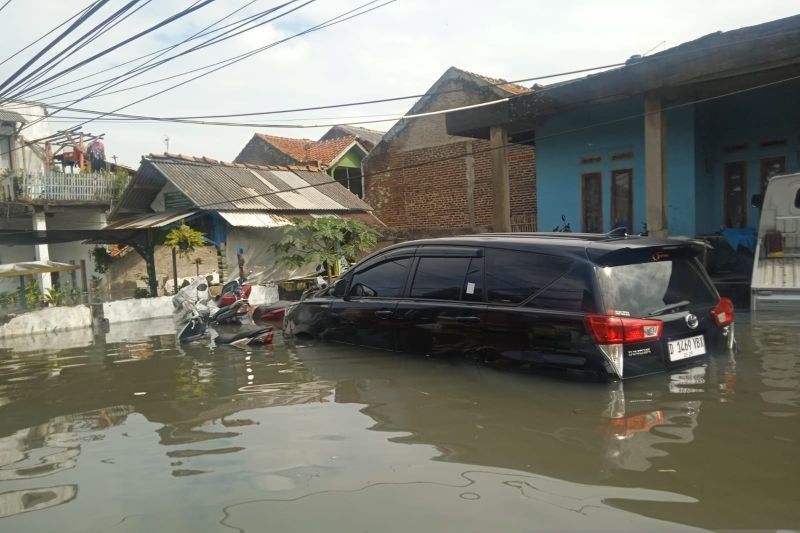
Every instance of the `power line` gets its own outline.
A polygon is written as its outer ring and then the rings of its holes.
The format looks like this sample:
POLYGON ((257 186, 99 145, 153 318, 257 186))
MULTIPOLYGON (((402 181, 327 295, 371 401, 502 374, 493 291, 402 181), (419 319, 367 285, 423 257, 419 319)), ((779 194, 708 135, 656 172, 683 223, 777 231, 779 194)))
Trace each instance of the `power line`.
MULTIPOLYGON (((535 137, 529 137, 497 146, 492 146, 471 152, 473 156, 536 141, 553 138, 578 132, 640 118, 659 113, 707 102, 729 97, 780 84, 800 79, 800 75, 794 76, 741 89, 722 94, 671 105, 655 111, 638 113, 574 128, 535 137)), ((266 193, 250 195, 218 202, 214 202, 193 206, 197 209, 204 209, 222 204, 248 200, 322 186, 339 182, 334 179, 311 185, 290 188, 266 193)), ((376 176, 464 158, 468 154, 459 154, 426 161, 382 170, 364 174, 363 178, 376 176)), ((22 230, 16 233, 6 231, 5 234, 25 234, 36 233, 36 230, 22 230)), ((94 229, 87 226, 83 228, 77 227, 70 229, 94 229)))
POLYGON ((378 0, 372 0, 364 4, 341 14, 315 26, 310 27, 303 31, 256 49, 210 71, 199 75, 179 83, 120 107, 113 111, 101 113, 99 116, 85 121, 79 124, 78 127, 82 126, 102 117, 116 113, 121 110, 157 96, 178 87, 234 64, 263 51, 300 36, 347 21, 351 19, 365 14, 390 4, 398 0, 388 0, 383 3, 366 10, 361 10, 365 7, 375 3, 378 0))
MULTIPOLYGON (((175 117, 163 117, 167 119, 196 119, 219 118, 233 118, 237 117, 301 112, 372 104, 420 98, 426 96, 430 96, 464 91, 464 89, 452 89, 436 92, 353 102, 279 110, 228 114, 220 115, 202 115, 175 117)), ((580 69, 554 74, 518 79, 490 84, 486 86, 500 86, 508 84, 514 84, 584 73, 624 66, 627 62, 619 62, 611 64, 580 69)), ((789 30, 782 32, 760 36, 734 43, 724 43, 704 48, 705 53, 734 45, 738 45, 789 34, 796 34, 798 30, 789 30)), ((697 51, 679 49, 656 54, 660 59, 689 54, 697 51)), ((220 62, 151 82, 150 84, 180 76, 222 63, 220 62)), ((147 117, 151 120, 158 120, 158 117, 147 117)), ((101 114, 103 112, 87 111, 93 113, 101 114)), ((548 86, 537 90, 548 89, 548 86)))
MULTIPOLYGON (((205 42, 148 66, 147 64, 163 55, 166 51, 150 59, 142 65, 135 68, 110 80, 101 87, 93 91, 89 94, 69 103, 71 105, 84 100, 108 95, 130 90, 155 83, 150 82, 114 91, 102 92, 108 88, 118 85, 173 60, 206 47, 214 45, 274 21, 302 8, 317 0, 307 0, 306 2, 283 13, 238 32, 234 33, 234 31, 248 22, 243 23, 236 28, 206 41, 205 42)), ((290 0, 282 4, 257 14, 257 18, 263 17, 300 0, 290 0)), ((197 33, 174 46, 177 47, 189 41, 197 35, 197 33)), ((203 29, 211 28, 215 23, 203 29)), ((55 103, 50 105, 61 105, 61 103, 55 103)))
POLYGON ((2 61, 0 61, 0 66, 4 64, 32 46, 36 44, 43 39, 54 32, 58 29, 83 13, 96 3, 96 0, 86 8, 73 15, 69 18, 60 23, 44 34, 32 42, 25 46, 2 61))
MULTIPOLYGON (((96 39, 115 26, 133 13, 131 13, 120 19, 123 14, 128 11, 137 3, 142 0, 130 0, 128 3, 102 21, 68 46, 46 61, 36 69, 6 89, 9 91, 19 88, 24 90, 25 86, 29 86, 37 80, 40 79, 64 61, 87 46, 96 39)), ((147 0, 147 2, 135 10, 134 13, 152 0, 147 0)), ((17 91, 16 97, 25 93, 22 91, 17 91)))
MULTIPOLYGON (((257 14, 257 18, 252 20, 256 20, 271 13, 281 9, 286 6, 296 2, 299 0, 290 0, 276 7, 269 9, 257 14)), ((259 26, 265 23, 273 21, 289 14, 317 0, 309 0, 304 3, 270 19, 266 21, 259 24, 259 26)), ((127 79, 130 79, 146 71, 147 70, 140 70, 148 63, 156 59, 161 55, 167 52, 165 51, 160 54, 153 57, 143 64, 129 72, 136 72, 133 74, 129 75, 127 79)), ((88 95, 82 97, 70 103, 71 106, 87 98, 92 96, 97 93, 110 86, 113 86, 113 79, 112 82, 109 82, 101 88, 97 89, 88 95)), ((202 45, 197 45, 199 46, 171 57, 163 60, 156 64, 148 68, 149 69, 154 68, 159 65, 176 58, 180 56, 198 49, 202 45)), ((223 20, 240 10, 237 10, 225 17, 201 30, 201 32, 211 27, 221 21, 223 20)), ((200 32, 196 32, 195 34, 186 39, 182 42, 175 45, 175 47, 179 46, 189 40, 200 32)), ((43 120, 45 119, 41 118, 29 124, 25 125, 22 129, 23 129, 43 120)), ((51 115, 51 116, 67 108, 66 107, 62 107, 56 109, 51 115)), ((90 119, 79 125, 80 126, 97 119, 90 119)), ((211 39, 201 44, 205 46, 214 39, 211 39)), ((127 73, 119 76, 114 79, 118 79, 129 74, 127 73)), ((130 104, 120 109, 133 105, 138 102, 134 102, 133 104, 130 104)), ((218 35, 217 39, 222 39, 222 37, 218 35)), ((105 116, 106 115, 101 115, 98 118, 105 116)), ((244 6, 245 8, 249 3, 244 6)), ((151 97, 156 95, 152 95, 151 97)))
MULTIPOLYGON (((272 43, 251 51, 224 59, 220 61, 207 65, 189 70, 178 74, 165 77, 115 92, 134 89, 187 75, 214 67, 218 67, 201 75, 166 89, 169 90, 231 65, 267 49, 282 43, 291 39, 346 20, 353 17, 338 21, 335 20, 377 2, 379 0, 372 0, 352 10, 348 11, 321 24, 289 37, 272 43)), ((359 16, 373 10, 393 2, 397 0, 391 0, 380 5, 353 16, 359 16)), ((66 102, 60 102, 58 103, 50 103, 49 105, 57 106, 66 102)))
MULTIPOLYGON (((43 80, 32 85, 29 89, 34 89, 42 86, 46 84, 104 56, 123 46, 148 34, 156 30, 196 11, 215 1, 216 0, 205 0, 167 18, 148 28, 86 59, 81 61, 74 65, 56 73, 43 80)), ((13 99, 16 95, 11 96, 13 99)))
POLYGON ((0 13, 4 9, 10 4, 12 0, 8 0, 1 6, 0 7, 0 13))
MULTIPOLYGON (((118 64, 98 72, 73 80, 57 85, 46 88, 28 95, 28 98, 32 98, 37 95, 70 85, 89 78, 103 74, 107 72, 162 52, 171 50, 183 43, 171 45, 118 64)), ((198 35, 192 39, 190 41, 221 31, 231 26, 250 20, 255 17, 259 16, 259 13, 248 16, 215 29, 208 30, 198 35)), ((48 98, 56 97, 91 88, 105 83, 113 78, 108 79, 65 92, 48 96, 48 98)), ((230 16, 247 7, 258 0, 252 0, 229 15, 230 16)))
MULTIPOLYGON (((93 87, 103 86, 77 100, 80 101, 121 91, 114 91, 98 94, 110 86, 117 85, 142 74, 172 60, 200 49, 204 47, 213 45, 272 21, 297 9, 292 10, 279 16, 232 35, 235 30, 251 22, 263 17, 288 5, 296 2, 299 0, 291 0, 280 5, 260 12, 234 23, 224 26, 218 30, 239 24, 234 29, 212 38, 188 50, 162 60, 155 64, 147 66, 153 61, 168 52, 188 42, 217 31, 209 31, 212 27, 252 4, 257 0, 250 0, 246 4, 199 31, 177 43, 153 53, 144 55, 137 59, 123 63, 112 68, 118 67, 146 57, 151 57, 146 62, 124 73, 102 81, 54 95, 50 95, 48 98, 74 93, 93 87), (123 81, 118 80, 127 76, 123 81)), ((55 106, 65 104, 69 101, 53 102, 48 104, 55 106)), ((35 95, 53 89, 46 88, 35 95)), ((315 0, 309 0, 305 5, 315 0)), ((66 85, 72 82, 60 86, 66 85)))
POLYGON ((37 53, 10 76, 4 82, 0 83, 0 92, 4 89, 40 58, 90 17, 98 10, 110 0, 98 0, 78 17, 68 28, 37 53))

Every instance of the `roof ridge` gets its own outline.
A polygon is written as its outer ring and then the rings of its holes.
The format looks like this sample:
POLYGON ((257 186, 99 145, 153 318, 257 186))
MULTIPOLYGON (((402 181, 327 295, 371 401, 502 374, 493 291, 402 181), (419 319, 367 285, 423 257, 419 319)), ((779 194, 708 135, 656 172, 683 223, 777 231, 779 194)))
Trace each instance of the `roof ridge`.
POLYGON ((480 79, 500 89, 514 94, 518 94, 532 92, 534 89, 510 82, 502 78, 495 78, 456 67, 450 67, 456 69, 469 75, 480 79))
POLYGON ((317 172, 322 172, 321 167, 310 165, 263 165, 248 163, 242 163, 226 162, 217 160, 203 156, 200 157, 188 155, 164 152, 162 153, 151 153, 143 157, 144 160, 156 160, 169 161, 179 163, 190 163, 211 165, 235 168, 243 168, 278 171, 287 170, 293 170, 317 172))

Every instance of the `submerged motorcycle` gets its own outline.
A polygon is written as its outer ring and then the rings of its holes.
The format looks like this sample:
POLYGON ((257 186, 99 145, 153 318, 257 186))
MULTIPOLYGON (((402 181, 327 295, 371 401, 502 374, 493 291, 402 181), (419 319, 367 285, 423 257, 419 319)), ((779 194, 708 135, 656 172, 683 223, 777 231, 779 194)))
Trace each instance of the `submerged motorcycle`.
POLYGON ((176 323, 179 327, 178 334, 178 340, 182 343, 195 341, 207 338, 214 344, 223 344, 241 347, 250 345, 269 344, 273 341, 274 331, 272 327, 245 326, 234 333, 219 333, 208 325, 225 323, 233 319, 239 320, 242 315, 246 315, 248 305, 246 300, 237 300, 231 305, 219 308, 209 296, 207 282, 202 278, 195 278, 189 285, 183 288, 173 297, 174 317, 176 323))

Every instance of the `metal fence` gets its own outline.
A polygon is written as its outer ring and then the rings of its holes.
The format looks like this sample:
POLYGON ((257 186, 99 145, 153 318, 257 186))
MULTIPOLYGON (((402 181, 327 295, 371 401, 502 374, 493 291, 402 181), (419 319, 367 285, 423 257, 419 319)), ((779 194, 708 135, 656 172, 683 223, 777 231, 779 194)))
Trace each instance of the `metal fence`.
POLYGON ((511 216, 511 232, 533 232, 537 231, 536 218, 535 214, 520 214, 511 216))
POLYGON ((3 194, 8 200, 33 202, 40 201, 51 201, 88 202, 107 203, 112 201, 118 193, 117 181, 113 175, 99 173, 85 174, 76 174, 56 172, 50 172, 41 174, 25 174, 8 176, 3 182, 3 194))

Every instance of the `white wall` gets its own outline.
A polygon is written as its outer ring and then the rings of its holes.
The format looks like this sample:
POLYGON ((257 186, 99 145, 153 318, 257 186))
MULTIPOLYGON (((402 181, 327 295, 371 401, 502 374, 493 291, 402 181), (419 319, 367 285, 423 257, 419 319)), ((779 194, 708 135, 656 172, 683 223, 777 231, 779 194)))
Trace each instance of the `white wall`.
MULTIPOLYGON (((50 214, 45 218, 48 229, 100 229, 106 225, 106 214, 98 208, 88 209, 77 207, 69 208, 50 214)), ((87 279, 91 279, 91 275, 98 275, 94 270, 94 265, 91 254, 96 245, 84 244, 80 241, 74 241, 49 245, 49 256, 52 261, 68 263, 72 260, 79 265, 81 259, 85 260, 87 265, 87 279)), ((8 263, 35 260, 34 245, 0 245, 0 263, 8 263)), ((0 223, 1 228, 27 230, 32 228, 30 216, 6 220, 0 223)), ((0 279, 0 293, 15 290, 19 285, 19 280, 15 279, 0 279)), ((60 278, 62 282, 71 280, 71 274, 63 273, 60 278)), ((76 280, 79 288, 81 288, 79 272, 76 272, 76 280)))
POLYGON ((31 172, 42 172, 45 168, 43 149, 37 149, 29 147, 15 149, 23 145, 19 139, 33 140, 48 136, 50 132, 49 121, 45 119, 35 124, 32 124, 36 119, 45 116, 46 109, 43 105, 31 103, 11 102, 0 105, 0 109, 11 111, 18 113, 32 125, 26 127, 21 131, 20 136, 12 141, 11 163, 13 168, 21 169, 31 172))

